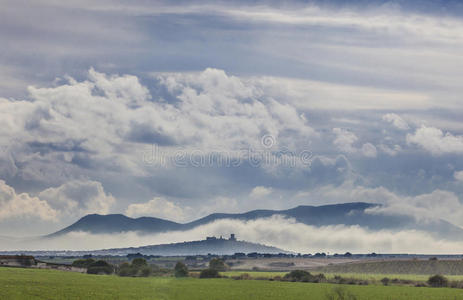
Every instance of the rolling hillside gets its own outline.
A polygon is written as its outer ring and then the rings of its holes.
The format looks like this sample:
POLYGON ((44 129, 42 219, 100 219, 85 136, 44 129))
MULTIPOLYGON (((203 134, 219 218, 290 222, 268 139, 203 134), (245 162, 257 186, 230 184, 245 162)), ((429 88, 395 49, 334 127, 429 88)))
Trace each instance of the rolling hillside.
POLYGON ((298 222, 308 225, 317 226, 340 225, 356 225, 373 230, 398 230, 408 229, 425 231, 441 238, 447 238, 455 240, 463 240, 463 229, 443 220, 433 221, 418 221, 409 216, 370 214, 366 210, 378 205, 369 203, 357 202, 351 203, 317 206, 300 206, 286 210, 255 210, 237 214, 215 213, 191 222, 183 224, 158 218, 150 217, 132 218, 119 214, 102 215, 94 214, 85 216, 73 224, 57 232, 51 234, 46 237, 53 237, 72 232, 82 231, 92 233, 116 233, 132 231, 136 231, 142 234, 147 234, 174 231, 184 231, 219 220, 228 219, 247 221, 279 215, 294 219, 298 222))

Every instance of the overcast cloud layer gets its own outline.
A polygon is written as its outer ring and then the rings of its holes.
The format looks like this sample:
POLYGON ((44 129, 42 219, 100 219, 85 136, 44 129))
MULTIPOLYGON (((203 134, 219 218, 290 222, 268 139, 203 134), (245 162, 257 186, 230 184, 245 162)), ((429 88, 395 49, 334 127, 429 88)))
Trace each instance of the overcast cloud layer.
MULTIPOLYGON (((240 212, 258 208, 281 209, 295 206, 360 201, 385 204, 371 213, 408 214, 420 219, 440 218, 462 227, 463 171, 463 109, 461 105, 463 66, 463 20, 459 3, 423 1, 348 3, 341 1, 278 4, 214 3, 126 2, 38 1, 31 4, 18 1, 1 1, 0 36, 2 43, 0 58, 0 235, 28 236, 51 233, 89 213, 123 213, 130 216, 153 216, 183 222, 214 212, 240 212)), ((373 234, 365 228, 340 228, 339 232, 354 231, 360 240, 357 246, 321 241, 319 250, 376 249, 365 244, 373 234)), ((388 243, 390 251, 414 251, 405 242, 411 232, 380 232, 377 247, 388 243)), ((242 237, 280 246, 289 243, 278 239, 276 234, 247 236, 244 230, 242 237)), ((463 245, 433 241, 433 248, 450 252, 461 251, 463 245)), ((303 251, 301 247, 313 234, 295 242, 290 250, 303 251)), ((292 228, 316 234, 317 230, 293 224, 292 228)), ((204 229, 191 237, 198 238, 217 231, 204 229)), ((413 245, 426 245, 426 233, 420 233, 420 240, 413 245)), ((153 238, 161 243, 167 237, 153 238)))

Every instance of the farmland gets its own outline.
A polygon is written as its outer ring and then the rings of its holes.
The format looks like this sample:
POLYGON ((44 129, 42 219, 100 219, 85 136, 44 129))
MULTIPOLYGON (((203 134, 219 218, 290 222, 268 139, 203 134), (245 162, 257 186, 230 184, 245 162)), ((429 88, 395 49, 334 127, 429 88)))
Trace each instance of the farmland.
MULTIPOLYGON (((348 278, 354 278, 364 280, 368 280, 371 282, 376 282, 380 285, 380 280, 385 277, 393 279, 394 278, 404 280, 408 280, 424 282, 428 281, 429 275, 417 274, 395 274, 373 273, 322 273, 329 279, 333 278, 336 276, 340 276, 348 278)), ((251 271, 228 271, 220 273, 228 277, 238 276, 242 274, 248 274, 252 278, 271 278, 277 276, 284 276, 288 272, 271 272, 263 271, 265 272, 251 271)), ((463 275, 445 275, 451 281, 463 281, 463 275)), ((314 272, 315 275, 318 272, 314 272)))
POLYGON ((111 275, 107 276, 100 276, 50 270, 45 270, 14 268, 0 268, 0 299, 143 299, 256 299, 325 299, 327 293, 331 292, 334 287, 342 287, 360 299, 463 299, 463 290, 459 289, 439 288, 423 288, 403 286, 382 286, 378 285, 358 286, 288 282, 282 282, 263 280, 204 279, 188 278, 179 279, 171 277, 128 278, 111 275))
POLYGON ((361 261, 353 263, 335 264, 328 265, 316 268, 313 268, 314 271, 326 273, 366 273, 373 274, 377 273, 386 274, 418 274, 427 275, 434 274, 457 275, 463 275, 463 260, 459 259, 455 259, 451 260, 394 260, 372 261, 361 261))
MULTIPOLYGON (((422 287, 429 286, 429 275, 417 274, 399 274, 347 273, 321 273, 323 280, 320 282, 341 284, 360 285, 391 285, 408 286, 412 287, 417 286, 422 287)), ((220 273, 225 277, 236 279, 239 278, 243 279, 268 280, 277 280, 292 281, 285 272, 257 272, 253 271, 249 272, 243 271, 228 271, 220 273)), ((445 277, 448 282, 448 287, 463 289, 463 275, 446 275, 445 277)), ((318 273, 311 273, 316 277, 318 273)))

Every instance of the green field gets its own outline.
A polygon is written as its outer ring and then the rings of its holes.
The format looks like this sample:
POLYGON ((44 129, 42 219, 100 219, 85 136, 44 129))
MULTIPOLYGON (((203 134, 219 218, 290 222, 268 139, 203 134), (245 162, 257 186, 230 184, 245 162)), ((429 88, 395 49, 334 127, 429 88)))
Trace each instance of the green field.
MULTIPOLYGON (((365 280, 375 281, 379 282, 382 278, 387 277, 391 279, 398 279, 418 281, 426 282, 431 275, 415 274, 395 274, 355 273, 322 273, 328 278, 332 278, 337 275, 348 278, 353 278, 365 280)), ((259 271, 229 271, 220 273, 228 277, 238 276, 242 274, 248 274, 252 278, 271 278, 277 276, 283 276, 289 272, 259 271)), ((463 275, 446 275, 445 277, 452 281, 463 281, 463 275)), ((313 275, 319 273, 318 271, 312 271, 313 275)))
POLYGON ((250 277, 255 278, 272 278, 276 276, 280 276, 282 277, 289 272, 284 272, 264 271, 225 271, 227 272, 222 272, 219 274, 229 277, 238 276, 244 274, 248 274, 250 277))
MULTIPOLYGON (((215 299, 219 300, 234 299, 325 299, 325 295, 334 288, 343 285, 280 282, 261 280, 203 279, 188 278, 180 279, 169 277, 133 278, 110 276, 91 275, 50 270, 25 269, 17 268, 0 268, 0 299, 190 299, 194 300, 215 299)), ((463 290, 444 288, 423 288, 400 286, 387 286, 371 285, 369 286, 345 286, 345 288, 360 299, 448 299, 463 299, 463 290)))
POLYGON ((355 263, 335 264, 313 269, 314 273, 320 272, 325 273, 364 273, 379 274, 377 273, 386 274, 417 274, 428 275, 432 274, 455 275, 463 275, 463 260, 455 260, 394 260, 357 262, 355 263))
MULTIPOLYGON (((362 273, 323 273, 328 278, 332 278, 337 275, 348 278, 355 278, 365 280, 375 281, 379 281, 383 278, 386 277, 390 279, 396 279, 409 280, 425 282, 429 279, 430 275, 416 274, 384 274, 362 273)), ((444 275, 450 281, 463 281, 463 275, 444 275)))

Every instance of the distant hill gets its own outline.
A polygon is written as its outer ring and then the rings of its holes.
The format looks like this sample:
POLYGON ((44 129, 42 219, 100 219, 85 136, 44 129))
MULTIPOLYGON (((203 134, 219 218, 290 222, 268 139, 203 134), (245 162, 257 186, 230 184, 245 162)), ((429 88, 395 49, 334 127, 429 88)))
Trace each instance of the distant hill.
POLYGON ((46 237, 52 237, 76 231, 82 231, 92 233, 116 233, 132 231, 136 231, 142 234, 150 234, 170 231, 187 230, 222 219, 230 219, 246 221, 280 215, 294 219, 298 222, 308 225, 317 226, 340 225, 356 225, 373 230, 398 230, 409 229, 426 231, 441 238, 447 238, 463 240, 463 229, 443 220, 418 222, 415 218, 408 216, 370 214, 364 210, 377 206, 377 204, 357 202, 351 203, 317 206, 300 206, 286 210, 255 210, 244 213, 233 214, 215 213, 191 222, 183 224, 152 217, 130 218, 120 214, 101 215, 95 214, 88 215, 67 227, 46 237))
POLYGON ((231 255, 238 252, 246 253, 250 253, 254 252, 275 254, 282 253, 289 253, 289 252, 272 246, 268 246, 251 242, 216 238, 218 239, 212 239, 197 241, 145 246, 140 247, 124 248, 92 251, 93 254, 98 255, 125 255, 131 253, 140 253, 144 255, 160 255, 164 256, 175 255, 181 256, 190 255, 206 255, 210 253, 220 255, 231 255))
POLYGON ((121 214, 111 214, 107 215, 91 214, 85 216, 73 224, 57 232, 48 236, 56 236, 65 234, 71 232, 81 231, 98 234, 99 233, 115 233, 133 231, 153 233, 176 230, 182 230, 183 225, 178 223, 158 218, 151 217, 131 218, 121 214))
POLYGON ((0 251, 0 254, 11 255, 20 254, 24 254, 36 256, 80 256, 89 254, 99 256, 125 256, 131 254, 139 253, 145 255, 176 256, 201 255, 213 254, 216 255, 231 255, 239 252, 248 254, 253 252, 269 254, 292 253, 272 246, 233 239, 227 239, 210 237, 205 240, 166 244, 142 246, 138 247, 116 248, 97 250, 74 251, 70 250, 56 250, 8 251, 0 251))

